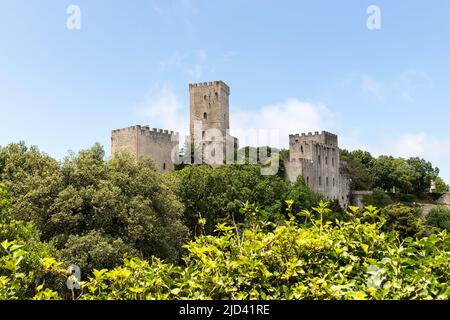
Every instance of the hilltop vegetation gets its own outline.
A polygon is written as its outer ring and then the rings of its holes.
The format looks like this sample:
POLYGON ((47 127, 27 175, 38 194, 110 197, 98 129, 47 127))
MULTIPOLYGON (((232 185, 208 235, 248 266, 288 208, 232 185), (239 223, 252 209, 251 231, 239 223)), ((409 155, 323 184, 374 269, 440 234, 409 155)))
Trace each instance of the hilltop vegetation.
POLYGON ((429 192, 432 180, 436 182, 436 193, 448 193, 449 187, 439 176, 439 168, 433 167, 432 163, 423 159, 416 157, 406 159, 383 155, 376 158, 366 151, 358 150, 351 152, 342 149, 341 154, 341 160, 345 161, 352 182, 351 186, 352 190, 372 190, 376 188, 389 191, 395 190, 396 193, 405 194, 422 197, 429 192))
MULTIPOLYGON (((450 241, 447 234, 450 213, 444 209, 431 213, 425 221, 416 207, 388 202, 381 210, 374 208, 342 210, 337 203, 325 203, 320 195, 311 191, 300 178, 294 185, 279 176, 261 176, 259 165, 225 166, 215 169, 195 164, 167 174, 157 173, 154 161, 144 157, 137 162, 125 154, 106 161, 103 148, 98 145, 58 162, 34 147, 28 148, 21 142, 0 149, 0 299, 183 299, 222 298, 243 299, 448 299, 450 292, 448 284, 450 241), (81 268, 81 290, 67 288, 67 267, 72 264, 81 268)), ((429 175, 438 173, 434 169, 425 175, 423 187, 429 175)))

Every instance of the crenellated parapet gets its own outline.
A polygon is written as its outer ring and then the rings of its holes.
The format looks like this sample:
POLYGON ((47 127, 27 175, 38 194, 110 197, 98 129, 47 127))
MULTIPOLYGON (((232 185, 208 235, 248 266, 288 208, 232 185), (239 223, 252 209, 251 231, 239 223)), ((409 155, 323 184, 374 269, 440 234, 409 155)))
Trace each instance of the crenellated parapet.
POLYGON ((325 131, 320 132, 316 131, 317 132, 312 132, 297 134, 289 134, 289 145, 301 144, 309 142, 313 142, 331 147, 338 147, 338 136, 329 132, 325 131))
POLYGON ((112 133, 113 135, 121 133, 134 132, 138 133, 136 134, 147 136, 160 138, 167 137, 165 138, 173 139, 179 137, 179 133, 177 132, 166 130, 155 128, 150 128, 150 126, 146 125, 143 126, 139 125, 134 125, 136 126, 132 126, 125 128, 113 130, 112 133))
POLYGON ((195 83, 189 84, 189 89, 190 91, 197 90, 208 89, 216 87, 216 88, 220 88, 226 92, 228 94, 230 93, 230 89, 229 86, 222 81, 214 81, 212 82, 207 82, 195 83))
POLYGON ((173 170, 174 166, 173 161, 173 156, 177 154, 179 142, 179 133, 172 131, 155 128, 151 128, 147 125, 136 125, 130 127, 114 130, 113 129, 111 138, 112 146, 112 153, 113 157, 120 153, 126 152, 132 155, 135 159, 139 159, 141 156, 146 155, 151 156, 156 162, 160 171, 164 171, 173 170))

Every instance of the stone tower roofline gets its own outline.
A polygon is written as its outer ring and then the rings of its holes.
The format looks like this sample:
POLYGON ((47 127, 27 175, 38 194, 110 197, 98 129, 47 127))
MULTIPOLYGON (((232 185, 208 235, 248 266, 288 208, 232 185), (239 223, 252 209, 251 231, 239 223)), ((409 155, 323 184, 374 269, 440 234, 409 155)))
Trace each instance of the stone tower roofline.
POLYGON ((140 125, 134 125, 136 126, 132 126, 125 128, 113 130, 112 133, 114 133, 126 131, 139 131, 139 134, 152 136, 153 135, 162 136, 166 136, 170 138, 179 136, 179 133, 177 132, 166 130, 155 128, 150 128, 150 126, 146 125, 142 126, 140 125))
POLYGON ((312 143, 320 144, 333 147, 338 147, 338 135, 325 131, 319 132, 317 131, 313 133, 311 132, 299 134, 289 134, 289 141, 290 145, 296 144, 307 143, 311 142, 312 143))
POLYGON ((189 84, 189 89, 200 87, 205 87, 218 86, 222 86, 227 92, 228 93, 230 92, 230 88, 229 87, 225 82, 220 80, 221 81, 205 82, 199 83, 195 83, 189 84))
POLYGON ((313 134, 312 132, 297 134, 291 134, 290 133, 289 138, 311 137, 326 136, 337 138, 337 135, 326 131, 323 131, 319 133, 320 132, 316 131, 313 134))

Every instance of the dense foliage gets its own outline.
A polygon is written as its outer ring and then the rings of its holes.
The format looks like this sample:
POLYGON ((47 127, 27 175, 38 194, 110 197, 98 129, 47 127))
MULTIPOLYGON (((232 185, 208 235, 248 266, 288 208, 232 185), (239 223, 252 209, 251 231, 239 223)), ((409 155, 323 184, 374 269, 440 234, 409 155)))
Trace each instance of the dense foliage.
MULTIPOLYGON (((450 244, 448 234, 449 211, 443 208, 432 210, 425 220, 416 207, 396 203, 381 189, 375 189, 374 194, 364 200, 368 206, 364 209, 343 210, 338 203, 325 203, 320 195, 311 191, 301 177, 293 185, 278 175, 267 176, 260 173, 264 163, 224 166, 214 169, 204 165, 191 165, 174 172, 159 174, 152 160, 144 157, 136 161, 126 153, 107 161, 102 147, 98 145, 70 156, 59 162, 42 153, 36 147, 29 148, 20 142, 0 149, 0 299, 324 299, 448 299, 450 244), (81 281, 73 274, 73 265, 81 268, 81 281)), ((423 175, 431 174, 427 162, 407 160, 408 167, 394 172, 424 171, 423 175)), ((370 154, 358 151, 349 156, 362 166, 377 166, 370 154)), ((366 172, 372 180, 372 170, 362 171, 358 184, 363 184, 366 172)), ((376 172, 384 172, 379 164, 376 172)))
MULTIPOLYGON (((356 210, 348 213, 351 219, 347 222, 325 223, 323 217, 331 212, 322 202, 315 210, 320 219, 315 219, 310 211, 304 211, 298 216, 291 215, 291 219, 282 225, 271 228, 259 221, 253 206, 247 206, 242 210, 248 218, 248 226, 239 230, 224 223, 217 226, 218 236, 200 236, 185 246, 187 253, 181 266, 172 265, 155 258, 150 261, 133 258, 124 260, 124 264, 111 270, 95 270, 86 281, 81 283, 80 290, 74 290, 73 298, 80 299, 302 299, 448 299, 450 295, 448 283, 450 279, 450 237, 444 232, 419 239, 407 238, 399 240, 394 233, 383 233, 384 219, 378 219, 378 211, 372 206, 361 212, 356 210), (307 219, 306 225, 297 221, 307 219)), ((39 286, 35 299, 60 298, 61 294, 45 286, 39 286)), ((65 274, 56 259, 42 259, 42 267, 49 272, 65 274)))
POLYGON ((431 182, 435 181, 437 188, 437 192, 444 193, 448 191, 448 187, 439 176, 439 169, 434 167, 431 163, 423 159, 413 157, 408 159, 391 157, 383 155, 377 158, 365 151, 358 150, 351 152, 342 149, 341 154, 342 160, 346 162, 349 175, 352 181, 352 190, 371 190, 374 188, 380 188, 392 192, 398 192, 408 194, 422 195, 430 190, 431 182))
POLYGON ((279 176, 269 176, 261 175, 261 165, 239 165, 223 166, 215 169, 202 165, 192 165, 169 174, 174 188, 185 207, 184 214, 186 223, 194 235, 199 233, 196 229, 198 219, 200 215, 207 220, 204 229, 208 234, 212 233, 217 223, 228 221, 242 222, 236 214, 245 202, 257 203, 264 212, 269 216, 272 221, 276 222, 284 219, 286 206, 285 201, 289 199, 294 200, 296 210, 306 209, 318 204, 322 197, 309 189, 301 178, 293 185, 279 176))
POLYGON ((446 231, 450 232, 450 208, 448 207, 441 206, 439 207, 431 210, 427 216, 426 220, 428 225, 435 227, 439 229, 448 230, 446 231))
POLYGON ((0 151, 0 157, 2 165, 1 178, 11 195, 12 209, 17 219, 34 223, 40 231, 42 240, 54 243, 66 261, 76 264, 85 270, 94 267, 112 267, 121 262, 123 254, 128 252, 144 258, 149 258, 153 255, 174 261, 179 258, 181 246, 189 234, 182 220, 183 207, 156 169, 155 163, 147 157, 137 162, 125 154, 109 161, 105 161, 103 147, 96 145, 90 149, 68 157, 61 164, 41 153, 35 148, 28 149, 22 144, 13 144, 0 151))
POLYGON ((379 188, 375 188, 372 194, 368 195, 363 198, 363 204, 367 206, 371 205, 376 207, 381 208, 385 207, 389 205, 393 202, 391 198, 383 189, 379 188))

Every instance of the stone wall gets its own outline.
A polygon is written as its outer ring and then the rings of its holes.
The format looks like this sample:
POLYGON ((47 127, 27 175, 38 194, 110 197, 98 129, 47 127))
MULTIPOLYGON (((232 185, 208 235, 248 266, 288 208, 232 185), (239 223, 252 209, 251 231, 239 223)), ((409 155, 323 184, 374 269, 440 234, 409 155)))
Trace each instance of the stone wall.
POLYGON ((217 129, 221 131, 222 137, 226 137, 226 132, 229 128, 229 102, 230 88, 222 81, 217 81, 213 82, 192 84, 189 85, 190 101, 190 131, 191 137, 195 137, 194 132, 196 122, 201 124, 201 131, 206 131, 210 129, 217 129))
POLYGON ((290 135, 289 140, 290 154, 289 161, 285 162, 286 170, 286 178, 292 182, 296 181, 298 176, 302 175, 307 185, 316 192, 320 193, 330 200, 339 200, 340 204, 345 207, 349 204, 350 182, 341 167, 337 136, 328 132, 290 135))
POLYGON ((362 207, 365 205, 362 202, 363 198, 366 196, 372 195, 373 193, 373 191, 352 191, 351 194, 351 203, 353 206, 362 207))
POLYGON ((174 160, 178 155, 178 142, 179 134, 171 131, 153 128, 151 130, 149 126, 138 126, 140 125, 112 131, 112 156, 125 151, 129 153, 137 159, 144 155, 147 155, 153 158, 156 162, 161 172, 174 170, 174 160))
POLYGON ((450 193, 446 193, 448 194, 445 194, 441 197, 440 198, 438 201, 438 203, 448 205, 450 205, 450 193))
POLYGON ((119 153, 126 152, 135 157, 136 161, 138 152, 137 149, 137 127, 128 127, 130 128, 118 129, 112 131, 111 140, 111 152, 113 157, 119 153))

